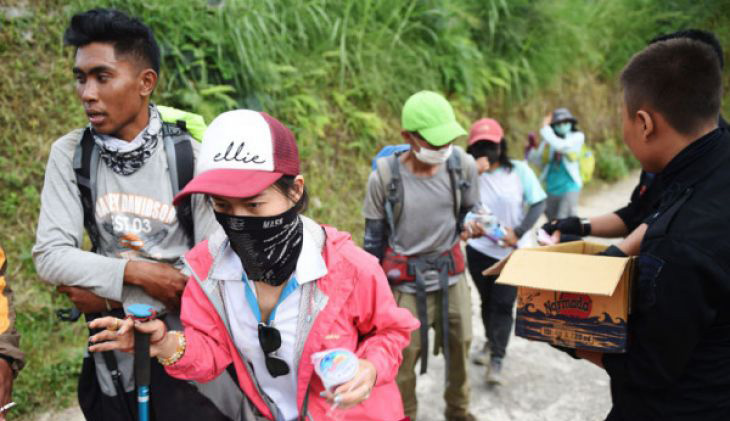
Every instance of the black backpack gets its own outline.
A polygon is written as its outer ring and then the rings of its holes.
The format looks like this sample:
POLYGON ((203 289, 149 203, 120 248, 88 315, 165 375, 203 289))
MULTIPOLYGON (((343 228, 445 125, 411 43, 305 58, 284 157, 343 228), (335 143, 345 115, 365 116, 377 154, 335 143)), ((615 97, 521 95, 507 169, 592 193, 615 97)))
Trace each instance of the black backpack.
MULTIPOLYGON (((92 251, 98 251, 101 237, 95 219, 94 204, 96 200, 96 177, 99 161, 99 152, 90 129, 86 127, 74 154, 73 165, 80 194, 84 218, 84 225, 92 244, 92 251)), ((193 178, 194 170, 194 161, 191 135, 187 131, 185 122, 181 119, 175 123, 162 122, 162 129, 163 144, 167 157, 170 178, 174 196, 193 178)), ((186 234, 191 248, 194 244, 194 231, 191 196, 187 196, 176 208, 178 221, 186 234)))

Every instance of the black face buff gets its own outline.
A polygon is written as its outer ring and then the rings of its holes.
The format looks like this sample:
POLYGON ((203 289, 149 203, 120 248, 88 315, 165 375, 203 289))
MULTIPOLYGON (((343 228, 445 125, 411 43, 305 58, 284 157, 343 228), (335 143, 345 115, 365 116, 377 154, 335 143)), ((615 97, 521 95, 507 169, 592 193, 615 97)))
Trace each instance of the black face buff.
POLYGON ((274 286, 278 286, 288 281, 296 266, 302 248, 303 224, 299 215, 300 204, 298 203, 282 214, 270 217, 236 216, 215 212, 216 218, 228 237, 232 248, 239 257, 248 278, 253 281, 263 282, 274 286))

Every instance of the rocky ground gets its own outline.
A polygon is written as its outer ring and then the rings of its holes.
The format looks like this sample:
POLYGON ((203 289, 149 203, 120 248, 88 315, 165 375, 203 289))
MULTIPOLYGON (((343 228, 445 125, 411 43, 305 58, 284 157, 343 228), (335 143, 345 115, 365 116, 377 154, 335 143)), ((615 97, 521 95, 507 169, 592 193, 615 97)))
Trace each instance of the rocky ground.
MULTIPOLYGON (((472 411, 479 421, 602 421, 610 408, 609 380, 604 371, 584 361, 574 360, 542 343, 529 341, 513 336, 509 345, 503 371, 504 385, 494 388, 487 387, 484 378, 484 368, 471 363, 472 411)), ((419 378, 417 388, 420 405, 418 421, 443 421, 443 360, 439 357, 430 357, 429 362, 429 372, 419 378)), ((638 172, 618 183, 594 187, 582 196, 579 212, 580 216, 592 216, 612 211, 625 204, 638 179, 638 172)), ((44 413, 32 421, 84 421, 79 408, 69 408, 62 411, 44 413)), ((484 333, 478 310, 479 300, 476 290, 472 288, 474 339, 473 348, 477 349, 484 344, 484 333)))

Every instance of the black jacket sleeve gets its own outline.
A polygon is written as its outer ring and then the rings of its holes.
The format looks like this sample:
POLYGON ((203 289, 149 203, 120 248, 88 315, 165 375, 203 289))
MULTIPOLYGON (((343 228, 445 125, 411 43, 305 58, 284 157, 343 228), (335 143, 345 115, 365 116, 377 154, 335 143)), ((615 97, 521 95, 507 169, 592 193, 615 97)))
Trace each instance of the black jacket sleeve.
POLYGON ((385 220, 381 219, 365 219, 364 244, 362 248, 382 261, 387 243, 387 225, 385 220))
MULTIPOLYGON (((625 206, 613 212, 624 222, 630 233, 632 231, 631 227, 635 224, 635 220, 641 217, 637 214, 641 213, 638 204, 640 197, 640 193, 643 185, 643 181, 642 178, 632 192, 629 203, 625 206)), ((643 172, 642 177, 643 179, 643 172)))

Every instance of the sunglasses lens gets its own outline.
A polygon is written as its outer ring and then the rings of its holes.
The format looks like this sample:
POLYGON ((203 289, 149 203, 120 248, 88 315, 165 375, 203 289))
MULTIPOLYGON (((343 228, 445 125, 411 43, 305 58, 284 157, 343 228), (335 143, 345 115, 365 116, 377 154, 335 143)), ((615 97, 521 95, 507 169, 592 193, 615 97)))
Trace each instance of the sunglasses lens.
POLYGON ((272 377, 276 377, 288 374, 291 371, 288 365, 283 359, 268 355, 281 347, 281 337, 280 333, 276 328, 263 324, 259 324, 258 329, 259 342, 265 357, 265 362, 267 369, 272 377))
POLYGON ((276 377, 288 374, 290 370, 288 364, 284 360, 274 357, 268 356, 267 354, 265 361, 267 369, 272 377, 276 377))
POLYGON ((260 324, 258 328, 258 333, 260 345, 264 353, 267 354, 275 351, 280 348, 281 344, 281 339, 280 332, 275 328, 261 324, 260 324))

